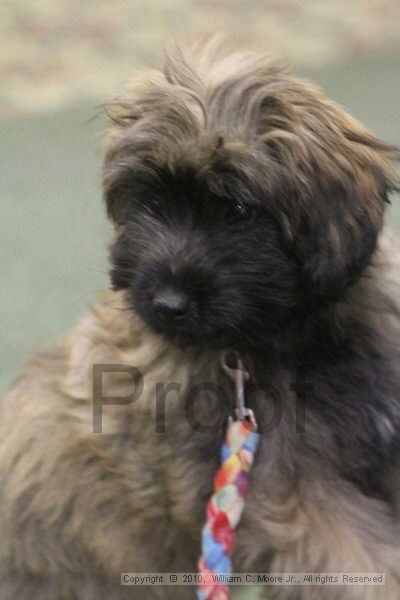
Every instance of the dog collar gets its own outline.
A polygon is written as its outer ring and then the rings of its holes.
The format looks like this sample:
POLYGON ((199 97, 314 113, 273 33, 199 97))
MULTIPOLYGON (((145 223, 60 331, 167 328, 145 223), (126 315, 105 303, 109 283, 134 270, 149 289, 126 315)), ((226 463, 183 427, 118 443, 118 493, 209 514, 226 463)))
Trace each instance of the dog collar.
POLYGON ((235 545, 235 530, 240 520, 244 506, 244 501, 249 482, 249 474, 258 445, 260 436, 257 432, 257 424, 252 410, 246 406, 245 391, 245 382, 249 377, 239 354, 235 353, 235 367, 228 366, 227 355, 225 352, 222 361, 224 371, 235 381, 235 404, 234 417, 229 417, 224 443, 221 450, 221 465, 214 478, 214 491, 207 504, 206 521, 202 533, 202 554, 198 562, 199 578, 199 585, 197 593, 198 600, 230 600, 230 589, 225 583, 232 571, 231 555, 235 545))

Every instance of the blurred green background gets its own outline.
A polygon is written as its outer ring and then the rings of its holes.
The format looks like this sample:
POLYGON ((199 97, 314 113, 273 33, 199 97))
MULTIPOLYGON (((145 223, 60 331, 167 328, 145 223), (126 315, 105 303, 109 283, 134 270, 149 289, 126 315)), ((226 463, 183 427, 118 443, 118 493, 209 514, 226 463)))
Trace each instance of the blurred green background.
MULTIPOLYGON (((101 160, 100 138, 105 125, 97 107, 117 92, 131 72, 138 66, 159 64, 163 45, 174 39, 185 41, 219 32, 226 33, 228 48, 249 47, 265 50, 293 65, 297 73, 307 75, 321 84, 328 94, 362 120, 378 135, 400 145, 400 2, 396 0, 326 0, 322 2, 281 0, 162 0, 78 0, 3 0, 0 6, 0 29, 2 51, 0 55, 0 173, 1 189, 0 388, 5 387, 20 368, 24 358, 36 348, 57 339, 73 322, 99 289, 107 285, 107 246, 113 233, 104 216, 99 181, 101 160)), ((395 229, 400 230, 400 211, 394 198, 390 219, 395 229)), ((255 590, 246 590, 239 597, 255 597, 255 590)))

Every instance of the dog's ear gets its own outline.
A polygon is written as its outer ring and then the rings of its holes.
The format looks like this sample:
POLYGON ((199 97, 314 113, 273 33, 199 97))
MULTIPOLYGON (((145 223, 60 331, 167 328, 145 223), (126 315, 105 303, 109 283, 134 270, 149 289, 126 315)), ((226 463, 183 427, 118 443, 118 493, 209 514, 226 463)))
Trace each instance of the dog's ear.
POLYGON ((389 194, 396 186, 396 178, 391 162, 400 158, 400 152, 394 146, 384 143, 368 132, 356 121, 335 104, 326 100, 316 88, 310 87, 303 98, 303 108, 289 118, 291 130, 272 150, 281 154, 278 158, 285 167, 282 171, 287 173, 283 187, 287 192, 285 231, 292 253, 300 268, 305 286, 316 297, 333 296, 354 280, 367 265, 376 246, 378 236, 383 224, 384 214, 389 194))
POLYGON ((305 200, 297 197, 302 204, 294 245, 297 257, 301 264, 302 272, 307 281, 312 286, 314 294, 324 296, 334 294, 345 287, 360 274, 367 265, 375 249, 379 233, 383 225, 385 206, 389 201, 388 197, 393 185, 387 170, 380 159, 361 164, 351 158, 343 159, 348 161, 347 172, 339 170, 337 178, 331 177, 329 173, 324 171, 323 165, 314 165, 314 182, 309 189, 310 196, 305 200))

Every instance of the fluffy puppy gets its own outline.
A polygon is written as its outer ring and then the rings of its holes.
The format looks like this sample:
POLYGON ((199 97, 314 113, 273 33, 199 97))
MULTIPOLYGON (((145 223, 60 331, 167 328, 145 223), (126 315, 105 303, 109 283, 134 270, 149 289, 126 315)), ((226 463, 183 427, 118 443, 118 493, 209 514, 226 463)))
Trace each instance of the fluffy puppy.
POLYGON ((206 501, 211 493, 226 421, 233 392, 220 367, 220 351, 231 347, 242 353, 258 391, 252 400, 262 434, 233 560, 237 572, 385 572, 387 586, 276 587, 278 599, 394 600, 400 598, 399 431, 400 416, 399 277, 397 247, 381 235, 388 195, 395 186, 391 162, 399 153, 375 137, 311 84, 296 78, 265 57, 239 54, 217 60, 209 54, 173 52, 162 69, 134 79, 123 95, 106 107, 112 122, 107 136, 103 180, 107 210, 117 229, 111 253, 113 291, 101 299, 60 346, 34 359, 5 395, 0 419, 0 599, 81 600, 115 598, 193 598, 192 587, 121 587, 120 572, 195 572, 206 501), (139 391, 134 401, 103 407, 102 433, 93 433, 92 412, 100 388, 92 370, 95 364, 109 365, 100 386, 101 397, 126 396, 132 387, 132 374, 139 391), (194 384, 207 382, 201 394, 192 394, 194 384), (139 370, 124 371, 113 365, 129 365, 139 370))

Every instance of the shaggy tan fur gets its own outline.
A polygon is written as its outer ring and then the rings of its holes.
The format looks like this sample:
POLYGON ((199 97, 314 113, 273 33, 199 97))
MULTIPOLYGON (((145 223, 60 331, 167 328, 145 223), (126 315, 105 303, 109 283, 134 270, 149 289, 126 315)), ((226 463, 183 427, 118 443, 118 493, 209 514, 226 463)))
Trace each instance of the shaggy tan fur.
MULTIPOLYGON (((0 598, 64 598, 153 597, 192 597, 192 588, 139 590, 118 588, 119 572, 172 571, 193 571, 198 552, 205 505, 211 491, 221 440, 193 430, 181 410, 189 382, 201 371, 208 382, 224 377, 215 370, 219 357, 172 350, 124 308, 124 300, 120 293, 109 293, 79 323, 62 346, 33 360, 7 394, 2 405, 0 436, 0 459, 6 484, 2 490, 2 568, 9 574, 2 581, 0 598), (95 363, 136 365, 144 375, 145 391, 134 405, 105 408, 102 434, 92 433, 92 368, 95 363), (155 383, 173 381, 182 385, 181 394, 169 393, 167 404, 166 434, 155 433, 155 383), (44 580, 47 586, 36 595, 35 586, 44 580), (18 588, 21 571, 30 577, 18 588), (90 580, 95 572, 98 584, 90 580)), ((296 474, 283 471, 281 460, 274 460, 281 436, 295 435, 295 429, 282 422, 271 441, 263 439, 252 476, 243 522, 240 526, 234 565, 237 571, 306 572, 386 572, 386 587, 324 587, 324 599, 396 600, 400 593, 399 565, 400 551, 398 524, 379 501, 366 498, 338 481, 332 481, 316 467, 298 462, 296 474)), ((398 273, 380 265, 379 291, 369 282, 357 291, 353 310, 366 311, 365 298, 374 294, 377 301, 399 285, 398 273)), ((104 395, 124 396, 133 384, 117 374, 104 383, 104 395)), ((308 600, 321 598, 321 587, 301 587, 297 596, 308 600)), ((278 598, 293 598, 293 588, 278 587, 278 598)), ((203 420, 216 399, 208 399, 207 412, 198 406, 203 420)), ((396 263, 399 255, 388 248, 396 263)), ((284 374, 279 385, 286 386, 284 374)), ((385 320, 385 314, 373 317, 385 320)))
MULTIPOLYGON (((214 393, 205 391, 194 401, 188 392, 200 381, 222 384, 233 398, 233 391, 220 366, 220 354, 217 350, 180 349, 149 329, 133 310, 124 291, 105 293, 59 346, 41 354, 29 363, 2 400, 0 419, 0 600, 90 600, 136 598, 193 598, 192 587, 120 587, 120 572, 193 572, 200 552, 200 535, 230 408, 214 393), (93 433, 93 368, 95 364, 133 365, 143 374, 144 391, 133 404, 103 406, 102 433, 93 433), (187 410, 194 409, 199 423, 217 422, 212 432, 193 429, 187 410), (165 399, 165 419, 159 413, 165 399)), ((357 272, 370 261, 364 276, 352 285, 335 305, 334 322, 350 332, 359 321, 375 332, 388 362, 398 360, 400 279, 397 246, 383 238, 371 261, 372 246, 360 257, 363 237, 380 229, 383 219, 382 187, 393 177, 389 161, 393 150, 373 137, 310 84, 298 81, 264 58, 234 56, 213 66, 206 58, 197 62, 197 71, 189 69, 179 53, 167 63, 164 73, 154 72, 132 83, 124 96, 107 108, 115 123, 108 134, 104 181, 110 213, 119 226, 119 213, 126 198, 111 193, 121 180, 121 170, 151 149, 157 163, 191 162, 217 191, 223 184, 239 188, 244 181, 258 182, 274 207, 286 238, 301 261, 306 256, 308 282, 324 290, 328 268, 348 282, 351 258, 357 255, 357 272), (237 179, 226 182, 213 170, 226 159, 233 160, 237 179), (332 189, 339 191, 335 211, 323 194, 332 189), (296 194, 279 199, 278 193, 288 182, 296 194), (301 237, 306 227, 316 235, 305 242, 301 237), (317 186, 319 203, 309 204, 317 186), (257 144, 248 141, 258 132, 257 144)), ((293 374, 283 364, 270 373, 270 386, 278 391, 284 413, 278 426, 261 438, 233 560, 236 572, 386 572, 386 587, 276 587, 276 598, 306 600, 398 600, 400 596, 400 531, 398 470, 387 476, 394 504, 366 494, 321 459, 333 443, 324 423, 312 413, 306 416, 307 453, 296 428, 293 374)), ((103 396, 127 396, 136 383, 129 374, 108 372, 103 378, 103 396)), ((382 419, 380 426, 392 435, 393 424, 382 419)))

